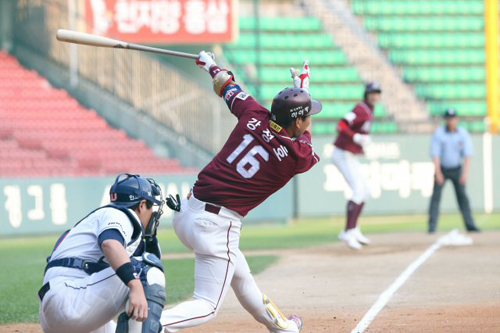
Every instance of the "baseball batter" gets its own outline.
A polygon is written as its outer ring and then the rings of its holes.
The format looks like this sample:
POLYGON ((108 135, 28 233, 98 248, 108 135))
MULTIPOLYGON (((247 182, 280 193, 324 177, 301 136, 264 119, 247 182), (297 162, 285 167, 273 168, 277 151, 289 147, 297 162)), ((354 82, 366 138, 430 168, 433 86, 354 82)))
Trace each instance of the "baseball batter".
POLYGON ((160 317, 166 300, 165 291, 165 279, 160 259, 161 255, 156 236, 156 231, 162 211, 163 200, 160 188, 152 179, 146 179, 136 175, 123 174, 118 176, 110 191, 111 204, 94 210, 59 238, 45 268, 44 284, 38 293, 40 300, 40 321, 44 332, 79 333, 97 332, 102 333, 121 332, 138 332, 157 333, 161 331, 160 317), (124 310, 116 324, 113 320, 124 310))
MULTIPOLYGON (((296 174, 306 172, 320 160, 311 143, 311 116, 320 112, 322 107, 319 102, 312 100, 308 90, 309 70, 306 62, 302 75, 294 78, 295 87, 284 89, 275 96, 270 113, 234 82, 232 73, 217 66, 210 54, 201 51, 197 64, 211 74, 216 94, 223 98, 231 111, 238 119, 238 123, 220 152, 215 157, 200 173, 189 196, 183 200, 174 216, 173 223, 175 231, 182 242, 195 252, 195 287, 193 300, 182 303, 171 309, 164 311, 161 320, 166 332, 174 332, 208 322, 216 316, 231 286, 240 303, 256 320, 265 325, 270 332, 299 332, 303 325, 300 317, 293 315, 286 318, 268 296, 264 295, 255 282, 245 258, 239 248, 239 242, 243 216, 281 188, 296 174)), ((292 70, 295 77, 297 72, 292 70)))
POLYGON ((361 171, 360 164, 357 156, 363 153, 363 147, 371 141, 370 134, 372 124, 374 117, 374 108, 380 99, 381 89, 380 85, 375 82, 366 83, 363 101, 359 102, 351 112, 347 113, 337 126, 338 136, 334 143, 335 148, 331 159, 342 174, 352 190, 352 196, 347 205, 347 221, 345 229, 339 235, 339 239, 343 240, 349 247, 357 250, 361 249, 363 245, 368 245, 371 241, 362 234, 357 222, 366 201, 369 196, 369 190, 367 181, 361 171))

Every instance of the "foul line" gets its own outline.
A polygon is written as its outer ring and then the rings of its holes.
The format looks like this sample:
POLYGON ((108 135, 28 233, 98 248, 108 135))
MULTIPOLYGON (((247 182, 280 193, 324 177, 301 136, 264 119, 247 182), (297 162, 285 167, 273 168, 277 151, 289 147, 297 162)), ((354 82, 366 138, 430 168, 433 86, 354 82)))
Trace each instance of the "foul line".
POLYGON ((365 315, 356 327, 350 333, 362 333, 366 329, 379 313, 386 305, 392 296, 421 265, 441 247, 446 239, 458 232, 455 230, 440 238, 412 263, 407 267, 405 271, 380 295, 378 299, 365 315))

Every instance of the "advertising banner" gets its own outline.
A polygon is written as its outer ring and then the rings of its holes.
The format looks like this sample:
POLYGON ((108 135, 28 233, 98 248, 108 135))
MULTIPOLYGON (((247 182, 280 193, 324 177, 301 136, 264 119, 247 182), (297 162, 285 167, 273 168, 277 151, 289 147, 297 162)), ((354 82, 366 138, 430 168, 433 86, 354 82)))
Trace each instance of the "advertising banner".
POLYGON ((134 43, 175 44, 192 44, 201 43, 206 44, 228 42, 235 40, 238 32, 236 8, 237 1, 233 0, 86 0, 86 12, 87 32, 134 43))
MULTIPOLYGON (((70 228, 94 209, 109 203, 109 190, 116 177, 74 177, 76 178, 12 179, 0 179, 0 237, 13 235, 54 234, 60 233, 70 228)), ((259 222, 285 223, 292 218, 293 190, 293 184, 290 183, 272 196, 243 219, 244 224, 259 222)), ((196 174, 180 174, 178 175, 152 176, 160 185, 165 196, 178 194, 185 199, 196 179, 196 174)), ((165 206, 160 227, 165 227, 171 225, 173 211, 165 206)))
MULTIPOLYGON (((427 212, 433 190, 434 176, 434 166, 429 152, 431 135, 381 135, 374 137, 374 141, 366 150, 366 154, 360 157, 361 173, 368 183, 370 197, 364 209, 366 214, 406 214, 427 212)), ((299 176, 298 183, 298 215, 302 217, 337 215, 345 214, 347 201, 352 195, 351 189, 338 169, 331 161, 333 149, 333 137, 329 138, 313 138, 314 147, 321 157, 321 162, 308 172, 299 176)), ((483 136, 473 135, 473 141, 475 152, 471 162, 467 191, 473 212, 488 212, 499 209, 498 202, 492 191, 484 192, 487 185, 498 179, 498 164, 494 153, 492 165, 491 155, 495 151, 494 145, 485 150, 483 136), (485 208, 485 202, 491 202, 491 209, 485 208), (485 164, 485 157, 491 156, 485 164)), ((448 180, 443 191, 441 203, 441 212, 459 212, 452 183, 448 180)))

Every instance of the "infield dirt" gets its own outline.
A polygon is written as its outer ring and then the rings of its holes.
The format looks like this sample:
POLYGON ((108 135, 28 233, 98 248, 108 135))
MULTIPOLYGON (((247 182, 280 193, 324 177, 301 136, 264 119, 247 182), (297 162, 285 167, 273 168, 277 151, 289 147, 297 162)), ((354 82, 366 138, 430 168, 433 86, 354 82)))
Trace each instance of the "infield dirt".
MULTIPOLYGON (((304 332, 351 332, 385 289, 416 259, 443 234, 428 235, 421 233, 389 233, 369 235, 373 243, 359 251, 350 250, 342 243, 297 250, 258 251, 258 254, 276 254, 281 257, 277 263, 256 277, 257 282, 264 293, 272 298, 286 315, 293 313, 299 314, 304 320, 304 332)), ((500 332, 500 231, 489 231, 471 235, 475 244, 467 246, 446 246, 439 249, 419 268, 393 296, 365 332, 500 332)), ((239 305, 231 290, 217 317, 211 323, 182 332, 219 333, 265 332, 265 327, 258 323, 239 305)), ((0 332, 42 332, 38 324, 0 325, 0 332)), ((256 254, 250 251, 246 255, 256 254)))

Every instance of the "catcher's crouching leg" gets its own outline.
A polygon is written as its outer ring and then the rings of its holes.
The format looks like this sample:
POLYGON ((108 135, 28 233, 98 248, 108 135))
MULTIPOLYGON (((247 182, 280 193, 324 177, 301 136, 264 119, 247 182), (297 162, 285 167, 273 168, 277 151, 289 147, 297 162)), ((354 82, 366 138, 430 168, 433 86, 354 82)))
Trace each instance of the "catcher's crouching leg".
POLYGON ((146 298, 148 302, 148 316, 145 322, 141 323, 129 318, 125 312, 119 316, 116 331, 116 333, 158 333, 162 331, 162 326, 160 322, 160 318, 166 301, 165 282, 164 269, 161 260, 153 254, 145 252, 139 260, 132 258, 132 262, 140 271, 140 278, 143 285, 146 298))
POLYGON ((263 324, 267 327, 270 332, 275 333, 287 332, 294 333, 301 332, 303 324, 299 316, 293 315, 287 318, 283 314, 273 301, 263 294, 263 304, 264 306, 262 310, 252 314, 256 320, 263 324))

